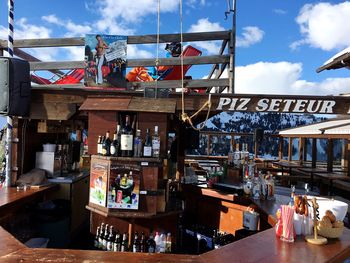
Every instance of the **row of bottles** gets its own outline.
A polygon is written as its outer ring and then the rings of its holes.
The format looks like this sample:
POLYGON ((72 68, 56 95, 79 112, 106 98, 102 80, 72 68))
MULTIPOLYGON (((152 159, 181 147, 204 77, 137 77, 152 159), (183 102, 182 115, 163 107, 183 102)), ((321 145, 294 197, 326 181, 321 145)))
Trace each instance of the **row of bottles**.
POLYGON ((130 126, 130 119, 129 115, 126 115, 125 124, 122 128, 121 125, 117 125, 117 128, 113 136, 113 140, 110 139, 110 132, 108 131, 106 132, 106 136, 98 136, 97 149, 97 154, 105 156, 109 156, 134 157, 149 157, 160 158, 160 139, 158 126, 154 126, 154 132, 151 136, 150 129, 146 129, 146 134, 144 140, 142 139, 141 134, 141 130, 137 129, 134 137, 134 123, 130 126))
POLYGON ((275 185, 273 177, 269 171, 267 175, 264 175, 260 170, 258 173, 255 162, 251 160, 247 164, 243 170, 244 171, 243 184, 244 193, 249 196, 250 196, 254 199, 269 200, 274 200, 275 185))
POLYGON ((155 253, 171 253, 172 249, 171 233, 165 234, 159 234, 157 231, 153 237, 152 233, 146 241, 146 235, 142 232, 140 236, 137 231, 134 234, 130 246, 129 245, 129 238, 127 233, 121 234, 118 230, 114 232, 114 227, 107 224, 102 223, 97 228, 96 234, 94 242, 94 246, 99 249, 107 251, 124 252, 128 251, 132 252, 155 253))
POLYGON ((234 152, 232 144, 230 144, 230 149, 228 155, 228 165, 234 166, 236 168, 241 168, 249 157, 248 145, 247 143, 243 143, 242 146, 242 150, 240 150, 240 146, 237 142, 235 151, 234 152))

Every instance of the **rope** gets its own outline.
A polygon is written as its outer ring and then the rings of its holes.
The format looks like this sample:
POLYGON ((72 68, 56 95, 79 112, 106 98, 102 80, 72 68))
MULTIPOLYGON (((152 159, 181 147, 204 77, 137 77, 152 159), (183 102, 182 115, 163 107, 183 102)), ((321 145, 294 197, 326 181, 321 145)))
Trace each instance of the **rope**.
MULTIPOLYGON (((6 168, 5 166, 6 173, 5 186, 9 186, 11 185, 12 169, 12 135, 13 123, 12 118, 11 116, 7 116, 7 123, 6 144, 5 150, 6 154, 6 168)), ((14 0, 8 0, 8 50, 7 48, 8 53, 8 57, 12 58, 13 56, 13 47, 14 17, 14 0)))
MULTIPOLYGON (((182 55, 180 56, 181 64, 181 91, 182 111, 181 118, 184 123, 188 122, 191 126, 193 129, 198 131, 203 129, 209 117, 210 112, 211 108, 211 95, 210 93, 208 99, 205 103, 200 109, 191 116, 187 116, 189 115, 185 112, 185 97, 184 78, 184 74, 183 70, 184 64, 184 56, 182 55), (206 116, 205 121, 203 121, 199 127, 199 128, 195 127, 191 119, 198 115, 201 111, 203 111, 205 107, 209 107, 206 116)), ((180 0, 180 33, 181 51, 181 55, 183 51, 183 4, 182 0, 180 0)))
MULTIPOLYGON (((158 76, 158 72, 159 58, 159 51, 160 33, 160 0, 158 0, 157 9, 157 35, 156 52, 156 59, 155 64, 156 72, 156 76, 158 76)), ((158 78, 156 78, 155 81, 155 88, 156 88, 155 92, 155 96, 157 97, 158 91, 158 78)))

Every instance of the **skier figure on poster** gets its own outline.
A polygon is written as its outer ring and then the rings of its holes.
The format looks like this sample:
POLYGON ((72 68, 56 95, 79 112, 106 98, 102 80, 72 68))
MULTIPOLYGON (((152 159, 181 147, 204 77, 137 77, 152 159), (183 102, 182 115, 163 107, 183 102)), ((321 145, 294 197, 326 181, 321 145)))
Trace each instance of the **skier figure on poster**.
POLYGON ((103 78, 102 67, 104 63, 105 59, 105 51, 108 46, 104 41, 100 35, 96 35, 97 42, 96 49, 97 53, 96 54, 97 63, 96 61, 97 66, 96 83, 98 84, 102 84, 103 82, 103 78))

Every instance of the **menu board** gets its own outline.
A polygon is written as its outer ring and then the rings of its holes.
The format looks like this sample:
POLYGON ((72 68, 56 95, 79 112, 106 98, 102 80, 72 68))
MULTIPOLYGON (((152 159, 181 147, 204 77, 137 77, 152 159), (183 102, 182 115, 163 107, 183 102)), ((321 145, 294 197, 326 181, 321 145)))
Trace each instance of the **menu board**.
POLYGON ((89 202, 103 206, 106 206, 106 202, 107 182, 107 175, 109 167, 109 165, 108 161, 100 160, 96 160, 92 159, 91 167, 90 172, 90 189, 89 202))
POLYGON ((141 174, 141 166, 137 164, 114 164, 112 163, 110 167, 110 176, 108 192, 107 208, 128 209, 137 210, 139 207, 140 178, 141 174))

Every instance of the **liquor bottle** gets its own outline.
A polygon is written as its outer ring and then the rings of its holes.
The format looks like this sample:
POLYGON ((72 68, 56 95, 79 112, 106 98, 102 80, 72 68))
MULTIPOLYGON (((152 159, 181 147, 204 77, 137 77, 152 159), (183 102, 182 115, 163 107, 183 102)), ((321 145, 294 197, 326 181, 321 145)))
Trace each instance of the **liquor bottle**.
POLYGON ((146 129, 146 133, 144 145, 143 150, 143 156, 146 157, 152 157, 152 140, 151 138, 149 129, 146 129))
POLYGON ((102 145, 101 140, 102 142, 102 136, 100 135, 98 136, 97 145, 97 154, 100 155, 102 154, 102 145))
POLYGON ((100 155, 103 155, 103 144, 105 140, 105 136, 103 136, 105 135, 101 136, 100 147, 100 155))
POLYGON ((104 223, 102 222, 100 227, 99 238, 99 244, 98 248, 101 249, 103 248, 103 244, 104 230, 104 223))
POLYGON ((165 253, 166 242, 166 238, 165 234, 162 233, 160 236, 159 251, 161 253, 165 253))
POLYGON ((126 122, 121 132, 121 156, 126 157, 132 157, 133 155, 133 130, 130 124, 130 116, 128 115, 126 115, 126 122))
POLYGON ((113 136, 113 140, 110 146, 110 155, 115 157, 118 156, 119 148, 118 134, 116 131, 113 136))
POLYGON ((121 237, 119 231, 117 231, 114 242, 114 246, 113 251, 117 252, 121 251, 121 240, 122 242, 121 237))
POLYGON ((108 131, 107 130, 105 140, 103 141, 102 148, 102 155, 104 156, 108 156, 110 155, 110 151, 111 141, 109 137, 110 136, 110 132, 108 131))
POLYGON ((110 226, 109 235, 107 239, 107 246, 106 244, 107 249, 105 250, 109 251, 113 251, 114 235, 114 229, 113 231, 114 227, 112 226, 110 226))
POLYGON ((134 139, 134 157, 141 157, 142 145, 141 132, 142 131, 138 129, 136 132, 136 135, 134 139))
POLYGON ((117 127, 117 139, 119 143, 118 152, 118 156, 121 156, 121 126, 122 128, 121 124, 118 124, 117 127))
POLYGON ((124 233, 123 236, 122 240, 121 247, 120 251, 123 252, 129 251, 128 250, 128 237, 126 233, 124 233))
POLYGON ((140 243, 138 235, 138 232, 135 232, 133 243, 132 248, 132 252, 137 253, 135 252, 140 252, 140 243))
POLYGON ((100 230, 100 226, 97 227, 95 238, 94 241, 94 247, 98 248, 99 246, 99 240, 100 230))
POLYGON ((109 231, 108 224, 105 225, 105 230, 103 236, 102 248, 103 250, 107 250, 107 244, 109 235, 109 231))
POLYGON ((158 232, 157 231, 154 239, 154 240, 156 244, 156 250, 155 248, 156 253, 159 253, 160 251, 160 245, 161 241, 160 236, 158 232))
POLYGON ((158 131, 158 126, 155 126, 154 133, 152 137, 152 147, 153 153, 152 151, 152 156, 156 158, 159 158, 160 154, 160 137, 158 131))
POLYGON ((156 251, 156 244, 152 234, 151 234, 149 238, 146 242, 147 252, 150 253, 155 253, 156 251))
POLYGON ((172 244, 171 237, 171 233, 168 233, 166 239, 165 253, 171 253, 172 244))
POLYGON ((140 248, 140 252, 146 252, 146 248, 145 237, 144 232, 141 232, 140 248))

